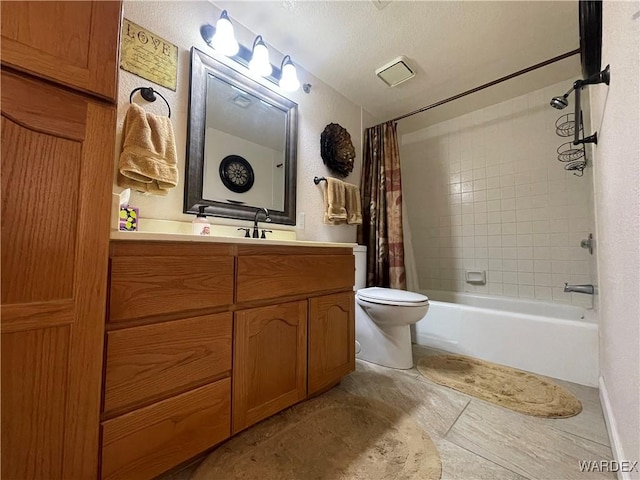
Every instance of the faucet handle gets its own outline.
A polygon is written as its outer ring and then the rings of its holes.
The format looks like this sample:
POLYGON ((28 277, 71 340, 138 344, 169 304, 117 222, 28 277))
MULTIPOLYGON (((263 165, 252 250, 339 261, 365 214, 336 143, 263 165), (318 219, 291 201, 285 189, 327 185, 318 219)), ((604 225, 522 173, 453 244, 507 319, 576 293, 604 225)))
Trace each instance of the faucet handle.
POLYGON ((250 233, 249 233, 251 229, 247 227, 241 227, 236 230, 244 230, 245 232, 244 238, 250 238, 250 233))
POLYGON ((272 233, 272 230, 268 230, 264 229, 263 228, 262 233, 260 238, 262 239, 266 239, 266 233, 272 233))

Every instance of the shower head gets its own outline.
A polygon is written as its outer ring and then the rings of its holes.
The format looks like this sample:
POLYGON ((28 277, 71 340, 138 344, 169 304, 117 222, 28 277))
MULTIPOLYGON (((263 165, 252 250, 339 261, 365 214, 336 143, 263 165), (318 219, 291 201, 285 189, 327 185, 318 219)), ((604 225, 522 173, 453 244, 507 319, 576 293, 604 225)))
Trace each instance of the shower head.
POLYGON ((568 96, 564 95, 566 96, 557 96, 552 98, 550 102, 550 105, 555 108, 561 110, 567 107, 568 106, 568 102, 566 98, 568 96))
POLYGON ((568 105, 567 99, 571 92, 576 91, 576 104, 579 105, 579 92, 584 86, 602 83, 609 85, 610 81, 610 66, 608 65, 604 70, 593 75, 585 79, 580 79, 574 82, 573 86, 562 96, 553 97, 550 102, 551 106, 559 110, 565 109, 568 105))
POLYGON ((569 103, 568 104, 567 97, 574 91, 575 85, 574 83, 574 86, 562 96, 557 96, 552 98, 550 102, 550 105, 555 108, 559 110, 561 110, 567 107, 569 103))

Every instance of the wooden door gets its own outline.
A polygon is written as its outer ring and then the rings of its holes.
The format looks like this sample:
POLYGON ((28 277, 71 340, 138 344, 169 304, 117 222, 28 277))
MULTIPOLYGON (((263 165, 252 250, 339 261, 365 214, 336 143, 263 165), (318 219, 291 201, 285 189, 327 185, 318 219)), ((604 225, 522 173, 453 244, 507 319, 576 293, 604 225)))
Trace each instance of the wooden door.
POLYGON ((112 100, 117 99, 118 45, 121 11, 121 1, 2 1, 1 6, 1 47, 2 63, 37 76, 112 100))
POLYGON ((355 369, 355 342, 354 295, 352 291, 338 294, 318 297, 309 300, 308 350, 308 395, 312 394, 327 388, 339 382, 340 378, 355 369))
POLYGON ((306 357, 307 309, 306 300, 279 305, 250 309, 236 312, 235 319, 233 382, 233 434, 281 410, 306 398, 306 357))
POLYGON ((2 479, 69 479, 94 478, 97 473, 98 432, 109 232, 110 196, 114 147, 115 110, 54 86, 4 71, 2 75, 1 212, 2 218, 1 241, 1 405, 2 479))

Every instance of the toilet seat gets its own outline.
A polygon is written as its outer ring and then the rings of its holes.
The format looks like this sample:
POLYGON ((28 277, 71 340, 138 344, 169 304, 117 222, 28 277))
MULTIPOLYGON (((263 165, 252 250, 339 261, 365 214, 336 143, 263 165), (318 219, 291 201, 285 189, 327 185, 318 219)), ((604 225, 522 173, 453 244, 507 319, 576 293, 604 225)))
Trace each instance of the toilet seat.
POLYGON ((375 304, 411 307, 419 307, 428 305, 428 297, 417 293, 396 289, 377 287, 368 287, 357 291, 356 296, 358 299, 375 304))

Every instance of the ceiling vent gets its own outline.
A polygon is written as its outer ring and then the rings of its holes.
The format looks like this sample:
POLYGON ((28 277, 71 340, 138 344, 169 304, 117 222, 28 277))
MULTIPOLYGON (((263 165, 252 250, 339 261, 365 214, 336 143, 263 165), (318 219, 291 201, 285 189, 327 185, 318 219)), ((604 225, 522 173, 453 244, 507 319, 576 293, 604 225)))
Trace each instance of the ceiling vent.
POLYGON ((416 75, 406 56, 400 56, 382 67, 376 70, 376 75, 389 86, 392 87, 396 86, 414 77, 416 75))
POLYGON ((383 9, 391 3, 391 0, 371 0, 371 1, 379 11, 383 9))
POLYGON ((231 100, 231 102, 238 106, 242 108, 246 108, 250 106, 252 103, 252 99, 248 96, 243 94, 237 93, 231 100))

